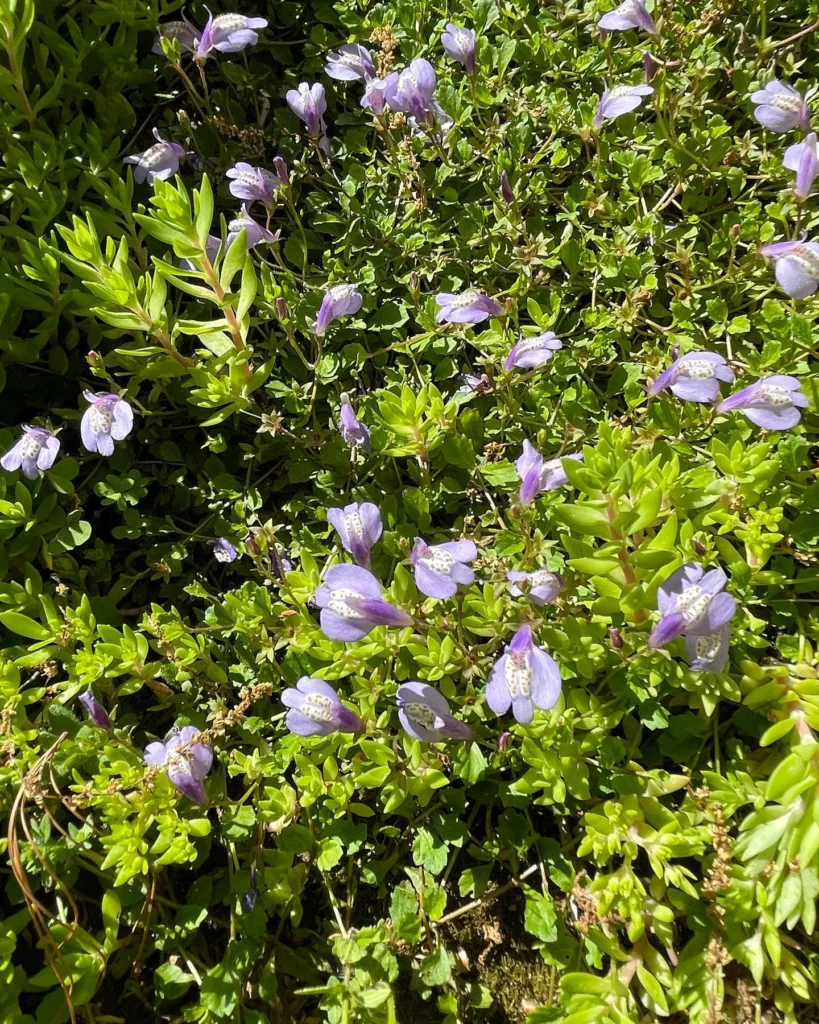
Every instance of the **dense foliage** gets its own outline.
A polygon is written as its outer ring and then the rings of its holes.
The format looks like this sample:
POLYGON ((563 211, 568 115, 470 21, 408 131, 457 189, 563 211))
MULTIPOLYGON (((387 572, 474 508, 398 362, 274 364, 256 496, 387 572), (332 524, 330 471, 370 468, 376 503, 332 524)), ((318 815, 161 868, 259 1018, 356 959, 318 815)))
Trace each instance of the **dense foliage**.
POLYGON ((796 1, 631 4, 600 30, 609 2, 347 0, 249 5, 242 18, 208 22, 205 7, 131 0, 3 0, 0 10, 0 268, 0 797, 3 809, 0 1019, 6 1024, 145 1021, 491 1024, 816 1021, 819 810, 816 407, 817 155, 804 96, 816 79, 816 9, 796 1))

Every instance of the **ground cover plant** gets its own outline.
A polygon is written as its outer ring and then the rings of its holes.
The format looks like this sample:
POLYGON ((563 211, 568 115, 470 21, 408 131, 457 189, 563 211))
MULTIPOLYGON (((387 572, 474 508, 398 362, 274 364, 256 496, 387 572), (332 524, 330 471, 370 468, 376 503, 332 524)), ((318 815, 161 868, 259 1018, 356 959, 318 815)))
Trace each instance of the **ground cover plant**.
POLYGON ((615 1024, 816 1021, 818 974, 819 728, 816 320, 819 259, 817 9, 806 3, 516 2, 282 2, 212 10, 175 3, 6 1, 0 7, 0 261, 0 796, 3 820, 0 1020, 13 1024, 120 1021, 615 1024))

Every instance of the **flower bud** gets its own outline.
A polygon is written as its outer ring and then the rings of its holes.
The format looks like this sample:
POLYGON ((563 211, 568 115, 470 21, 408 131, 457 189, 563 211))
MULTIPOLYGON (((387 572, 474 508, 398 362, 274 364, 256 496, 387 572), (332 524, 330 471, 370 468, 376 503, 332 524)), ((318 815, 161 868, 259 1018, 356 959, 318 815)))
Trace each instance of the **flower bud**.
POLYGON ((280 155, 273 158, 273 163, 277 173, 283 185, 287 185, 290 183, 289 170, 286 162, 280 155))
POLYGON ((498 748, 500 752, 506 752, 510 747, 514 738, 513 733, 506 731, 500 735, 498 742, 498 748))
POLYGON ((81 702, 85 707, 91 720, 99 727, 107 729, 111 728, 112 724, 106 711, 93 695, 89 689, 79 696, 81 702))
POLYGON ((651 54, 647 51, 643 51, 643 65, 645 80, 647 83, 651 81, 656 71, 656 66, 651 54))
POLYGON ((673 346, 670 358, 672 362, 676 361, 679 355, 680 345, 679 341, 673 346))
POLYGON ((742 228, 740 224, 736 223, 730 227, 729 235, 732 241, 737 241, 740 237, 742 232, 742 228))
POLYGON ((693 537, 692 545, 696 554, 701 557, 705 555, 707 551, 706 547, 698 537, 693 537))
POLYGON ((245 548, 250 555, 256 557, 261 554, 261 548, 257 541, 252 537, 250 537, 245 540, 245 548))
POLYGON ((276 298, 275 303, 276 312, 280 320, 284 320, 289 318, 289 310, 286 301, 282 296, 276 298))
POLYGON ((609 627, 608 630, 612 646, 616 650, 622 650, 624 643, 620 630, 616 627, 609 627))
POLYGON ((419 289, 419 278, 417 272, 413 270, 410 272, 408 281, 409 289, 413 292, 417 292, 419 289))
POLYGON ((500 179, 500 190, 503 201, 510 204, 515 202, 515 194, 510 184, 507 173, 505 170, 501 172, 500 179))
POLYGON ((102 364, 102 358, 98 352, 91 349, 87 354, 86 358, 89 365, 93 367, 97 366, 102 364))

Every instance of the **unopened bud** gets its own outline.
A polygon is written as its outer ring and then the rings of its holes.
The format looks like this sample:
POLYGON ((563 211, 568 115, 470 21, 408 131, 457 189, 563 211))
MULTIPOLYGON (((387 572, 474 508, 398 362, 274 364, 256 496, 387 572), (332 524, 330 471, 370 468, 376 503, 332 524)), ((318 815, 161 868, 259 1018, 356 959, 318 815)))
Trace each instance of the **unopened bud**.
POLYGON ((510 184, 507 173, 505 170, 501 172, 500 179, 500 186, 501 196, 504 202, 509 203, 513 203, 515 200, 515 194, 510 184))
POLYGON ((676 360, 679 357, 680 343, 678 342, 674 344, 671 353, 671 358, 672 362, 676 360))
POLYGON ((90 366, 97 366, 102 364, 102 358, 97 351, 92 350, 87 353, 87 361, 90 366))
POLYGON ((645 80, 647 82, 651 82, 656 70, 656 66, 651 54, 647 51, 643 51, 643 64, 645 80))
POLYGON ((259 543, 253 538, 251 537, 245 540, 245 547, 249 554, 255 557, 261 555, 261 549, 259 543))
POLYGON ((287 163, 280 155, 273 158, 273 163, 279 178, 283 185, 288 185, 290 182, 289 171, 287 163))
POLYGON ((613 649, 619 650, 623 648, 624 642, 620 630, 616 627, 609 627, 608 631, 613 649))
POLYGON ((695 553, 700 556, 704 556, 706 554, 707 550, 705 546, 699 538, 694 537, 692 543, 695 553))
POLYGON ((498 742, 498 748, 500 752, 506 752, 510 747, 514 737, 512 733, 507 730, 500 735, 498 742))
POLYGON ((737 241, 741 235, 742 229, 740 224, 736 223, 731 226, 729 233, 730 237, 732 241, 737 241))
POLYGON ((410 272, 408 281, 409 289, 413 292, 418 292, 420 283, 419 278, 417 272, 413 270, 410 272))
POLYGON ((287 304, 284 298, 280 296, 276 298, 275 305, 277 314, 280 320, 284 320, 289 318, 289 312, 287 304))

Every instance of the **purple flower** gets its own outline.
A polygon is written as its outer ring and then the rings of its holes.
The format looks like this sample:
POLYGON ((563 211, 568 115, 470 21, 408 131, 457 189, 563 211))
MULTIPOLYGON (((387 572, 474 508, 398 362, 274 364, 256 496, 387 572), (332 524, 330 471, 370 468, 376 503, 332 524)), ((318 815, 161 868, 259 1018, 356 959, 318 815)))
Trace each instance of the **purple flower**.
POLYGON ((382 114, 386 105, 386 94, 395 88, 398 77, 398 72, 392 72, 383 79, 373 78, 368 81, 360 103, 363 108, 369 109, 375 114, 382 114))
POLYGON ((268 550, 268 555, 270 562, 272 572, 277 579, 282 579, 286 573, 293 571, 294 566, 288 555, 287 550, 273 543, 268 550))
POLYGON ((278 236, 262 225, 249 215, 246 205, 243 204, 238 216, 229 222, 226 243, 228 248, 243 229, 246 233, 246 244, 248 251, 262 242, 271 244, 277 241, 278 236))
POLYGON ((773 131, 780 133, 789 131, 798 126, 808 132, 810 125, 810 115, 808 105, 802 94, 788 84, 773 80, 751 94, 750 99, 755 106, 754 116, 759 123, 773 131))
POLYGON ((550 655, 534 645, 531 627, 525 623, 517 631, 492 670, 486 692, 488 706, 497 714, 505 714, 511 706, 515 719, 522 724, 527 724, 533 720, 535 707, 545 710, 552 708, 560 696, 562 681, 558 666, 550 655))
POLYGON ((316 735, 325 736, 336 731, 356 733, 364 729, 360 717, 342 704, 335 690, 327 683, 320 679, 304 676, 297 681, 295 688, 286 688, 281 695, 281 701, 289 710, 286 717, 287 728, 296 735, 304 737, 316 735))
POLYGON ((474 30, 447 23, 446 30, 442 35, 441 40, 444 49, 452 58, 464 64, 469 75, 474 75, 476 68, 475 56, 476 42, 474 30))
POLYGON ((311 136, 317 137, 325 132, 326 128, 324 117, 327 108, 324 86, 319 83, 311 85, 300 83, 297 90, 289 90, 286 94, 286 101, 295 115, 305 123, 311 136))
POLYGON ((361 639, 377 626, 383 625, 401 628, 412 625, 412 618, 407 613, 385 601, 382 596, 381 585, 372 573, 358 566, 344 565, 335 565, 328 570, 323 585, 317 589, 314 599, 321 610, 320 618, 322 630, 330 639, 342 641, 353 641, 361 639))
POLYGON ((159 134, 158 130, 154 127, 153 134, 157 142, 146 150, 140 153, 125 157, 123 163, 136 165, 133 175, 136 182, 141 183, 147 180, 150 185, 156 180, 167 180, 177 173, 181 159, 186 154, 184 147, 176 143, 164 140, 159 134))
POLYGON ((819 242, 793 240, 770 244, 760 248, 760 255, 775 259, 775 271, 777 282, 791 298, 804 299, 815 293, 819 284, 819 242))
POLYGON ((717 412, 742 411, 757 426, 771 430, 785 430, 797 425, 801 418, 800 408, 808 408, 809 400, 801 390, 800 380, 791 376, 775 375, 760 380, 723 400, 717 408, 717 412))
POLYGON ((473 290, 469 290, 458 294, 440 292, 436 296, 436 302, 439 307, 436 317, 436 322, 472 324, 480 323, 492 316, 500 316, 503 312, 502 307, 492 299, 485 295, 473 290))
POLYGON ((161 44, 161 39, 177 39, 181 52, 194 52, 201 37, 201 32, 183 16, 183 20, 166 23, 157 28, 157 38, 152 49, 152 53, 163 55, 163 50, 161 44))
POLYGON ((507 571, 507 580, 513 584, 510 588, 510 592, 514 597, 527 596, 530 602, 539 606, 543 606, 553 601, 565 589, 565 582, 561 576, 546 569, 541 569, 530 573, 515 571, 507 571), (523 587, 518 585, 523 583, 523 587))
POLYGON ((198 804, 205 804, 206 796, 203 781, 212 765, 213 753, 209 745, 195 740, 202 733, 194 726, 186 726, 179 730, 175 729, 165 742, 154 742, 148 745, 144 753, 145 764, 164 767, 169 778, 179 791, 198 804))
POLYGON ((505 364, 506 371, 510 371, 514 368, 536 368, 548 362, 552 357, 553 352, 563 348, 562 343, 553 332, 547 331, 532 337, 521 337, 509 352, 505 364))
POLYGON ((357 418, 351 404, 349 397, 346 393, 342 393, 340 397, 341 404, 340 409, 340 419, 339 430, 344 441, 352 448, 361 447, 365 453, 369 453, 371 449, 370 429, 357 418))
POLYGON ((133 413, 129 404, 117 395, 110 393, 95 394, 85 390, 82 395, 89 404, 81 419, 81 437, 84 447, 90 452, 95 452, 106 457, 113 454, 115 441, 123 440, 133 429, 133 413))
POLYGON ((279 176, 268 170, 256 167, 244 162, 238 162, 226 172, 226 177, 231 180, 229 187, 230 193, 235 197, 249 202, 258 201, 268 208, 272 207, 277 189, 281 186, 282 182, 279 176))
POLYGON ((329 53, 325 67, 325 72, 333 79, 342 81, 367 80, 374 78, 376 69, 370 51, 360 44, 344 44, 338 51, 329 53))
POLYGON ((205 60, 213 50, 228 53, 240 52, 250 45, 255 45, 259 38, 256 29, 264 29, 269 22, 264 18, 248 18, 243 15, 227 13, 214 18, 211 14, 198 42, 194 58, 200 62, 205 60))
POLYGON ((650 34, 656 34, 656 26, 654 20, 640 0, 625 0, 617 8, 603 15, 598 24, 599 28, 608 31, 624 31, 634 28, 643 30, 650 34))
POLYGON ((10 472, 21 469, 26 478, 32 480, 37 479, 41 472, 51 468, 59 452, 61 442, 49 429, 23 425, 23 435, 9 451, 0 460, 0 466, 10 472))
POLYGON ((107 729, 111 728, 112 724, 106 711, 93 695, 91 691, 87 690, 79 696, 79 699, 86 709, 90 718, 97 726, 107 729))
POLYGON ((528 506, 541 491, 556 489, 568 483, 568 478, 562 465, 562 459, 570 459, 576 461, 583 461, 583 453, 569 454, 547 462, 528 440, 524 440, 522 454, 516 462, 516 470, 521 481, 520 503, 528 506))
POLYGON ((685 641, 686 656, 693 672, 709 671, 719 673, 724 669, 728 659, 730 638, 731 634, 730 626, 726 624, 719 630, 711 634, 686 636, 685 641))
POLYGON ((329 287, 324 295, 318 314, 315 329, 317 335, 323 335, 331 323, 340 317, 357 313, 361 308, 363 300, 356 284, 344 283, 329 287))
POLYGON ((594 118, 594 126, 598 128, 608 119, 613 119, 637 109, 641 104, 644 97, 652 94, 654 90, 652 86, 645 84, 633 86, 629 85, 619 85, 610 89, 606 87, 600 99, 594 118))
POLYGON ((385 92, 386 101, 392 110, 411 114, 420 125, 432 126, 436 120, 436 111, 433 107, 433 99, 436 82, 436 76, 431 64, 423 58, 417 58, 410 63, 409 67, 399 72, 394 79, 389 75, 390 81, 385 92))
POLYGON ((783 160, 783 165, 797 174, 793 192, 800 198, 807 198, 819 171, 819 147, 817 143, 817 136, 815 132, 810 132, 802 142, 792 145, 786 150, 783 160))
POLYGON ((706 572, 700 564, 691 561, 677 570, 660 586, 657 594, 658 610, 662 616, 648 639, 649 646, 659 648, 680 636, 705 636, 717 632, 733 618, 736 608, 734 598, 723 592, 727 579, 725 572, 719 568, 706 572))
POLYGON ((458 393, 466 393, 482 395, 491 393, 494 387, 492 379, 485 373, 479 376, 472 374, 465 373, 460 375, 461 385, 458 389, 458 393))
POLYGON ((500 187, 501 197, 504 202, 511 204, 515 202, 515 194, 510 184, 507 172, 505 170, 501 172, 500 179, 500 187))
POLYGON ((213 555, 216 561, 223 563, 232 563, 238 556, 236 549, 229 539, 221 537, 212 542, 213 555))
POLYGON ((653 396, 668 387, 678 398, 688 401, 707 403, 713 403, 719 398, 720 392, 719 381, 733 382, 735 375, 721 355, 707 351, 688 353, 677 359, 653 381, 648 390, 648 395, 653 396))
POLYGON ((399 686, 396 696, 399 718, 402 726, 409 735, 420 741, 434 743, 449 739, 471 740, 475 737, 472 729, 451 715, 448 702, 434 687, 422 682, 408 682, 399 686))
POLYGON ((352 503, 343 508, 339 507, 331 508, 327 511, 327 519, 338 532, 344 549, 349 552, 360 566, 370 569, 370 550, 381 536, 383 529, 380 511, 376 505, 370 502, 352 503))
POLYGON ((455 595, 459 584, 467 586, 473 583, 475 578, 474 572, 466 563, 473 561, 477 556, 477 548, 473 541, 467 539, 435 545, 428 545, 420 538, 416 538, 410 559, 414 567, 415 581, 418 588, 426 596, 438 598, 449 598, 455 595))

